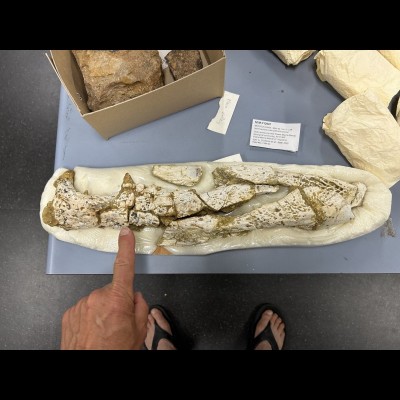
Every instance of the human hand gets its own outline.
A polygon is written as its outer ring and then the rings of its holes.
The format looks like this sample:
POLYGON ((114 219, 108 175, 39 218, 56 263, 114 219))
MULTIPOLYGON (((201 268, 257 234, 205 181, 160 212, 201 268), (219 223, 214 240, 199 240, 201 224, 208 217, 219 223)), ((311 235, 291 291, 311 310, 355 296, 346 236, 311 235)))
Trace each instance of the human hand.
POLYGON ((82 299, 74 306, 65 312, 62 322, 62 330, 61 349, 69 350, 88 349, 121 349, 140 349, 144 342, 146 335, 146 329, 148 314, 148 306, 141 293, 133 291, 135 255, 135 238, 129 228, 122 228, 119 237, 119 248, 114 265, 114 273, 112 283, 94 291, 88 296, 82 299))

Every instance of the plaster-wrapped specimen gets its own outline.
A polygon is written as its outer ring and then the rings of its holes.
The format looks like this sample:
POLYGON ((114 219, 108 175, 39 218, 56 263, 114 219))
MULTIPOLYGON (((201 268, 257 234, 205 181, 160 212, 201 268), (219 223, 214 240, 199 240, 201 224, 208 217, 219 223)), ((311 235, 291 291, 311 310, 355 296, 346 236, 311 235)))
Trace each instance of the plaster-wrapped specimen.
POLYGON ((398 103, 397 107, 396 116, 397 121, 399 124, 400 126, 400 97, 398 103))
POLYGON ((174 79, 176 80, 180 79, 197 71, 203 68, 203 64, 201 58, 199 50, 171 50, 165 57, 172 75, 173 75, 174 79))
POLYGON ((261 163, 212 163, 200 162, 195 164, 178 164, 171 166, 179 172, 194 166, 202 170, 201 180, 189 189, 167 182, 163 182, 153 174, 154 165, 105 169, 75 168, 74 172, 63 169, 57 170, 46 186, 42 197, 40 214, 43 227, 59 239, 102 251, 117 251, 119 227, 128 226, 135 231, 137 252, 147 254, 206 254, 224 250, 243 248, 293 245, 308 246, 331 244, 361 236, 381 226, 390 216, 391 193, 378 178, 368 172, 342 166, 308 166, 261 163))
POLYGON ((388 105, 392 99, 400 90, 400 71, 387 60, 376 50, 321 50, 315 57, 317 68, 317 74, 322 81, 326 81, 340 94, 346 99, 352 96, 363 93, 368 89, 373 89, 384 105, 388 105))
POLYGON ((88 108, 92 111, 99 110, 119 103, 146 93, 163 86, 163 82, 162 63, 157 50, 72 50, 82 73, 88 97, 88 108))
POLYGON ((394 66, 398 69, 400 70, 400 50, 379 50, 380 53, 394 66))
POLYGON ((298 64, 306 59, 311 56, 311 54, 316 51, 314 50, 272 50, 279 58, 281 61, 287 65, 292 65, 294 66, 298 64))
POLYGON ((325 132, 338 146, 341 152, 354 167, 366 170, 376 175, 389 187, 400 181, 400 127, 386 106, 381 103, 373 91, 370 91, 354 96, 341 103, 333 112, 326 115, 323 120, 323 128, 325 132))

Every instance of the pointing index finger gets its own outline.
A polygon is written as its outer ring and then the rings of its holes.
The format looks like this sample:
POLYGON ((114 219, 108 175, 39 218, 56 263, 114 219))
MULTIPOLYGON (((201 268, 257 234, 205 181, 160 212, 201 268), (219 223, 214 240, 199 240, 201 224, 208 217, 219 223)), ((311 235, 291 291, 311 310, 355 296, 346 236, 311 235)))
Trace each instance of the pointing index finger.
POLYGON ((123 288, 133 293, 133 285, 135 270, 134 266, 135 262, 135 239, 134 235, 130 229, 126 227, 121 229, 118 240, 118 244, 119 248, 114 264, 114 269, 113 276, 112 285, 118 287, 123 288))

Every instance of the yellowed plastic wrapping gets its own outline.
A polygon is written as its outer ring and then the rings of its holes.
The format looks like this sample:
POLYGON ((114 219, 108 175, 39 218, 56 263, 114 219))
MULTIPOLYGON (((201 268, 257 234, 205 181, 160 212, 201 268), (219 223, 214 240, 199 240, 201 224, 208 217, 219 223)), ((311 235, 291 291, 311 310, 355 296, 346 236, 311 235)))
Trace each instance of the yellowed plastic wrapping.
POLYGON ((359 94, 370 88, 374 90, 384 104, 388 105, 392 99, 400 91, 400 71, 396 68, 388 61, 376 50, 321 50, 315 57, 317 68, 317 73, 322 81, 327 81, 340 94, 345 98, 359 94))
POLYGON ((400 99, 399 99, 397 107, 397 121, 399 124, 400 126, 400 99))
MULTIPOLYGON (((368 187, 362 205, 351 209, 356 217, 347 223, 313 231, 308 231, 298 228, 279 226, 268 229, 261 229, 249 232, 244 235, 218 238, 195 246, 165 247, 166 253, 177 255, 196 255, 213 253, 228 250, 257 247, 288 246, 312 246, 332 244, 358 237, 374 230, 383 224, 389 218, 391 206, 391 193, 376 177, 368 172, 343 166, 323 166, 285 165, 265 163, 244 163, 254 165, 270 166, 276 171, 282 171, 316 175, 343 180, 347 182, 362 182, 368 187)), ((78 191, 101 195, 118 192, 125 173, 129 173, 136 183, 155 184, 170 190, 177 190, 177 186, 163 181, 152 175, 152 164, 142 166, 96 169, 76 167, 74 185, 78 191)), ((45 206, 53 199, 55 192, 54 182, 66 169, 58 169, 48 182, 42 195, 40 206, 40 216, 43 228, 60 240, 97 250, 116 253, 119 231, 111 228, 96 228, 67 231, 59 227, 51 227, 43 222, 42 213, 45 206)), ((136 253, 147 254, 157 253, 157 242, 163 233, 163 228, 147 228, 136 233, 136 253)), ((236 165, 241 163, 228 163, 196 162, 195 165, 200 165, 203 169, 203 174, 199 183, 193 187, 199 194, 215 188, 212 173, 216 167, 236 165)), ((287 193, 287 188, 283 188, 276 193, 259 196, 234 211, 238 214, 248 212, 251 207, 274 202, 284 197, 287 193)))
POLYGON ((334 140, 342 153, 353 166, 371 172, 381 179, 389 188, 400 180, 400 127, 386 106, 381 103, 373 91, 369 90, 364 93, 352 97, 340 104, 333 113, 327 114, 323 121, 323 128, 326 134, 334 140))
POLYGON ((394 66, 398 69, 400 70, 400 50, 379 50, 380 53, 394 66))
POLYGON ((287 65, 297 65, 301 62, 310 57, 312 53, 316 51, 317 50, 272 50, 279 58, 281 61, 287 65))

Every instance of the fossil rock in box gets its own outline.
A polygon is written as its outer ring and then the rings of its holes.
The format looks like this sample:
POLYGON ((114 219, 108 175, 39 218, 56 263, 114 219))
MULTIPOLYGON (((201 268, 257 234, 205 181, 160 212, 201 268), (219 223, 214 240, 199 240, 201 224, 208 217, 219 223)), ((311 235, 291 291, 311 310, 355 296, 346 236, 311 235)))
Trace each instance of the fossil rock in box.
POLYGON ((166 60, 169 66, 170 71, 174 78, 176 80, 180 79, 197 71, 203 68, 203 64, 201 58, 199 50, 173 50, 166 55, 166 60))
POLYGON ((91 111, 99 110, 116 104, 149 92, 164 85, 161 61, 157 50, 71 50, 74 55, 81 70, 88 96, 88 106, 91 111))
POLYGON ((147 254, 204 254, 240 248, 279 246, 310 246, 331 244, 361 236, 381 226, 390 217, 391 193, 377 177, 365 171, 341 166, 316 166, 284 165, 264 163, 212 163, 201 162, 193 164, 155 165, 103 169, 77 168, 73 171, 62 169, 57 170, 46 186, 41 199, 40 214, 43 228, 59 239, 98 250, 116 252, 120 226, 128 226, 135 231, 137 252, 147 254), (172 171, 177 171, 178 184, 172 171), (193 176, 197 183, 193 185, 193 176))

